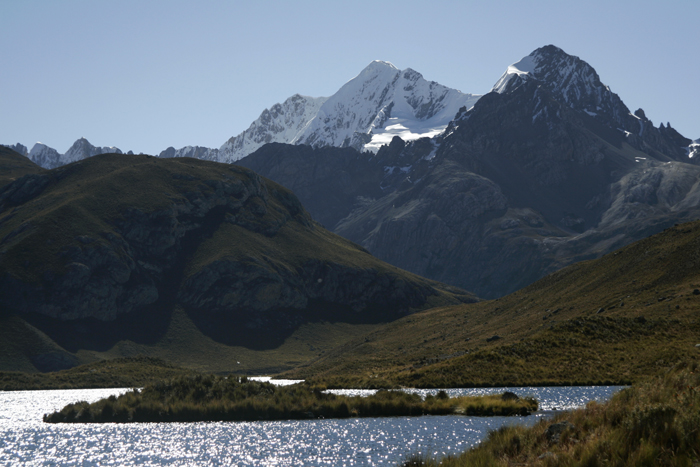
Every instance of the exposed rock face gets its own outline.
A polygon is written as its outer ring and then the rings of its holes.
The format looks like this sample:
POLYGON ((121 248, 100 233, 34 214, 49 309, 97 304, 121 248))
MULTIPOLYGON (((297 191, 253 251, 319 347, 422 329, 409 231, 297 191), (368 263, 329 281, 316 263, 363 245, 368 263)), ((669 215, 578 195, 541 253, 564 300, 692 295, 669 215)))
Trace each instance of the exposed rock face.
POLYGON ((304 129, 317 113, 327 99, 326 97, 311 97, 295 94, 280 104, 275 104, 269 109, 265 109, 257 120, 244 132, 234 137, 229 138, 219 150, 219 160, 229 162, 235 161, 247 155, 266 144, 274 142, 292 142, 304 129))
POLYGON ((28 156, 31 161, 44 168, 53 168, 62 165, 60 153, 54 149, 42 143, 36 143, 32 148, 28 156))
POLYGON ((314 213, 314 218, 327 228, 331 229, 357 205, 359 196, 365 199, 375 199, 384 195, 380 185, 384 177, 384 168, 380 161, 349 148, 315 148, 305 145, 288 145, 275 143, 264 146, 256 152, 256 156, 243 159, 238 163, 281 183, 307 202, 305 208, 314 213))
POLYGON ((26 176, 0 189, 0 307, 7 313, 40 315, 63 321, 97 320, 106 321, 179 304, 204 328, 245 338, 245 328, 275 334, 288 332, 309 319, 372 321, 394 319, 422 306, 429 297, 439 295, 454 303, 474 299, 464 292, 427 281, 380 262, 359 247, 331 234, 313 221, 294 194, 244 168, 188 159, 162 160, 145 156, 97 156, 80 163, 40 174, 26 176), (135 182, 124 191, 121 182, 141 175, 143 183, 135 182), (137 203, 115 197, 114 193, 132 194, 137 203), (73 209, 81 217, 76 221, 70 221, 73 209), (23 251, 32 251, 35 257, 26 257, 23 251), (59 219, 63 223, 58 230, 53 227, 59 219))
POLYGON ((13 145, 3 145, 6 147, 14 151, 23 156, 28 157, 29 152, 27 147, 19 143, 17 143, 13 145))
POLYGON ((27 157, 33 162, 41 167, 50 169, 62 166, 76 161, 81 160, 101 154, 107 154, 112 153, 121 154, 122 152, 119 148, 113 147, 99 147, 93 146, 86 138, 78 138, 65 154, 60 154, 57 150, 39 142, 32 147, 31 151, 27 151, 26 147, 18 143, 7 147, 27 157))
POLYGON ((257 120, 252 123, 248 129, 236 136, 230 138, 219 148, 209 148, 197 146, 188 146, 178 149, 170 147, 160 153, 159 157, 163 158, 182 157, 191 157, 204 160, 231 163, 253 152, 262 146, 269 143, 280 142, 290 143, 300 134, 317 113, 327 98, 323 97, 316 98, 295 94, 280 104, 275 104, 270 109, 265 109, 257 120))
MULTIPOLYGON (((163 283, 167 271, 172 269, 178 261, 186 235, 200 229, 214 208, 221 206, 233 213, 237 213, 257 198, 267 198, 267 192, 258 176, 251 174, 242 180, 231 175, 228 180, 205 180, 206 190, 190 192, 166 209, 145 213, 137 207, 127 209, 111 231, 100 232, 99 236, 79 235, 60 252, 64 269, 63 273, 45 271, 41 286, 27 285, 7 274, 3 286, 3 300, 9 308, 24 312, 36 312, 62 319, 71 319, 92 317, 103 320, 114 319, 119 313, 127 313, 155 302, 159 296, 157 283, 163 283)), ((6 187, 0 195, 0 200, 7 199, 9 206, 19 206, 38 196, 54 178, 54 174, 28 175, 6 187)))
POLYGON ((61 165, 81 160, 100 154, 122 154, 122 152, 119 148, 113 147, 94 147, 86 138, 80 138, 74 142, 74 143, 62 157, 61 160, 61 165))

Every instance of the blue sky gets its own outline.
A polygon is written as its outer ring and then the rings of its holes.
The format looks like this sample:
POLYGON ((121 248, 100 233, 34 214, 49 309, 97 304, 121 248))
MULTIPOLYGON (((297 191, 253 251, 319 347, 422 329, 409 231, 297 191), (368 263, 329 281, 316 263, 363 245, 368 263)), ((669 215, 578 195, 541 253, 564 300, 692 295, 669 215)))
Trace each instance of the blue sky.
POLYGON ((540 46, 554 44, 592 64, 602 79, 633 111, 641 106, 653 123, 668 122, 687 137, 700 138, 700 2, 695 0, 657 1, 414 1, 201 1, 0 0, 0 56, 4 68, 0 76, 0 143, 32 145, 38 140, 63 152, 82 135, 93 144, 155 154, 169 146, 201 145, 215 148, 242 131, 268 107, 296 93, 314 96, 330 96, 374 59, 387 60, 402 69, 410 67, 422 73, 425 78, 465 92, 487 93, 507 67, 540 46))

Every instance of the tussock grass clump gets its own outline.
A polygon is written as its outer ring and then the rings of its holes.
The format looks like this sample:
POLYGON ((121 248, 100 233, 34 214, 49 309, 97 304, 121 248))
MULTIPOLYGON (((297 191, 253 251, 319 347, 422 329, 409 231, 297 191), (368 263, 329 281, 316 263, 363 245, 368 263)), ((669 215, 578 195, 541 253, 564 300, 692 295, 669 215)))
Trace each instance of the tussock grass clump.
POLYGON ((113 396, 90 404, 83 402, 68 405, 61 410, 44 416, 44 421, 51 423, 111 422, 181 422, 204 421, 237 421, 394 416, 439 415, 458 413, 473 415, 527 415, 538 408, 535 400, 496 396, 450 398, 444 393, 422 400, 420 396, 399 391, 380 391, 369 397, 352 397, 333 395, 303 384, 279 387, 266 382, 251 381, 246 378, 197 375, 193 377, 183 377, 148 385, 142 390, 137 389, 117 397, 113 396))
POLYGON ((427 459, 417 455, 408 458, 403 465, 444 466, 510 466, 514 465, 547 466, 695 466, 700 464, 700 369, 696 363, 677 367, 663 376, 652 378, 620 392, 605 404, 591 402, 585 408, 561 414, 551 420, 543 420, 530 429, 518 426, 505 427, 490 433, 487 439, 477 447, 461 455, 440 460, 427 459))

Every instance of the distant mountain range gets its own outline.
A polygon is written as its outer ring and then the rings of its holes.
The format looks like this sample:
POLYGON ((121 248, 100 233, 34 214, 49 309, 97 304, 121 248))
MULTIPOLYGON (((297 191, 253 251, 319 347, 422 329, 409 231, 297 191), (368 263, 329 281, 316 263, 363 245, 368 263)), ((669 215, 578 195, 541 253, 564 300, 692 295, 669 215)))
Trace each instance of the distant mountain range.
MULTIPOLYGON (((116 147, 99 147, 93 146, 86 138, 78 138, 65 154, 61 154, 56 150, 42 143, 38 142, 30 150, 25 146, 19 143, 12 145, 4 145, 16 152, 27 157, 33 162, 41 167, 49 169, 54 168, 100 154, 108 154, 110 153, 123 154, 122 150, 116 147)), ((127 154, 134 154, 130 150, 127 154)))
MULTIPOLYGON (((374 61, 332 96, 314 98, 296 94, 283 102, 263 111, 260 117, 239 135, 230 138, 219 148, 188 146, 178 149, 170 147, 160 153, 159 157, 192 157, 205 160, 232 163, 253 152, 265 144, 273 142, 310 145, 314 147, 335 146, 376 152, 383 144, 388 144, 395 135, 407 141, 437 135, 443 131, 461 107, 471 107, 481 96, 463 93, 424 79, 421 74, 411 69, 400 70, 388 62, 374 61)), ((92 146, 82 137, 63 155, 39 142, 29 151, 20 144, 8 146, 45 168, 52 168, 98 154, 109 152, 122 153, 118 148, 101 148, 92 146)))
MULTIPOLYGON (((483 297, 495 297, 513 291, 569 263, 598 256, 678 222, 698 218, 700 142, 682 136, 669 124, 654 125, 640 108, 633 113, 586 62, 551 45, 540 48, 508 68, 487 95, 466 94, 426 80, 413 69, 399 70, 388 62, 374 61, 331 97, 312 98, 296 95, 266 110, 247 130, 217 148, 191 147, 165 149, 159 157, 187 157, 245 165, 293 190, 314 218, 333 231, 360 244, 380 258, 415 273, 463 287, 483 297)), ((99 148, 80 138, 64 156, 39 143, 29 152, 21 144, 12 147, 43 167, 54 167, 105 152, 122 152, 116 148, 99 148)))
POLYGON ((539 49, 507 69, 491 91, 470 107, 464 106, 441 135, 406 142, 397 137, 373 155, 345 149, 282 145, 265 146, 237 162, 292 189, 315 218, 335 232, 364 246, 379 258, 410 271, 465 288, 484 298, 501 296, 518 289, 570 263, 596 257, 680 222, 700 218, 700 167, 696 166, 699 146, 666 123, 656 127, 640 109, 632 113, 617 95, 601 82, 591 65, 551 45, 539 49))
POLYGON ((234 162, 271 142, 309 145, 313 147, 351 147, 361 151, 366 150, 375 152, 395 136, 408 140, 435 136, 443 131, 459 109, 464 106, 471 107, 480 96, 465 93, 425 80, 421 74, 411 69, 400 70, 388 62, 374 61, 359 74, 344 85, 333 96, 316 98, 294 95, 282 103, 265 110, 257 120, 243 133, 231 138, 218 149, 213 149, 190 146, 176 150, 172 147, 160 153, 160 157, 194 157, 223 162, 234 162))
MULTIPOLYGON (((620 340, 629 331, 639 338, 625 358, 644 352, 651 329, 658 345, 643 360, 647 368, 657 367, 659 349, 668 345, 668 325, 688 349, 696 328, 686 325, 694 308, 698 225, 670 227, 700 217, 700 142, 682 136, 669 124, 654 125, 641 109, 632 112, 586 62, 553 46, 542 47, 508 68, 489 94, 474 97, 424 80, 418 73, 375 61, 329 99, 294 96, 264 112, 249 129, 218 148, 167 149, 157 158, 94 146, 81 137, 64 155, 44 145, 0 147, 0 369, 31 371, 64 368, 88 361, 144 353, 208 370, 269 373, 306 364, 350 372, 365 371, 371 380, 389 362, 410 381, 420 368, 454 362, 444 375, 468 374, 468 368, 495 368, 477 347, 502 345, 511 357, 525 337, 555 347, 556 358, 576 342, 595 348, 611 363, 620 340), (571 263, 592 259, 664 230, 663 234, 594 263, 582 263, 508 297, 468 308, 442 307, 475 299, 501 297, 571 263), (567 331, 561 341, 549 339, 548 329, 567 331), (236 166, 181 157, 187 155, 202 159, 236 161, 236 166), (565 319, 566 329, 552 327, 555 320, 565 319), (401 317, 433 307, 418 317, 401 317), (654 318, 647 324, 642 310, 654 318)), ((583 382, 621 377, 602 369, 581 376, 583 382)))
MULTIPOLYGON (((296 94, 264 111, 244 132, 230 138, 219 148, 188 146, 178 149, 170 147, 160 152, 159 157, 189 157, 220 162, 233 163, 269 143, 305 144, 314 147, 351 147, 360 151, 377 152, 381 146, 389 144, 395 135, 407 142, 425 137, 434 138, 443 133, 462 107, 471 108, 481 96, 462 92, 425 79, 421 74, 410 68, 400 70, 390 63, 378 60, 371 63, 330 97, 309 97, 296 94)), ((596 116, 599 114, 618 124, 618 129, 637 136, 641 130, 642 119, 629 112, 620 99, 601 83, 594 69, 577 58, 564 54, 557 63, 545 64, 546 58, 541 54, 534 53, 509 67, 493 88, 494 92, 503 93, 520 84, 522 80, 535 77, 540 80, 551 84, 550 91, 572 107, 596 116)), ((116 147, 95 147, 84 138, 79 138, 64 155, 41 143, 36 143, 31 150, 19 143, 6 146, 28 157, 43 168, 53 168, 99 154, 124 152, 116 147)), ((700 138, 684 149, 689 156, 700 154, 700 138)))

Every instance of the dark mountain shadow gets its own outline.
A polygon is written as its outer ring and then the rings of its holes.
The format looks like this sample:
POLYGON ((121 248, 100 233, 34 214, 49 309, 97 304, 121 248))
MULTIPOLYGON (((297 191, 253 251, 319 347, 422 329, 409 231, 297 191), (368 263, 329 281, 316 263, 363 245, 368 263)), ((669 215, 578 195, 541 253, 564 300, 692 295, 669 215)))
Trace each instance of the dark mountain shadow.
POLYGON ((159 296, 155 303, 144 308, 120 315, 113 321, 104 321, 93 318, 70 320, 61 320, 33 313, 25 316, 26 320, 46 334, 62 347, 71 352, 82 350, 107 351, 120 341, 129 340, 138 344, 153 345, 160 341, 167 331, 176 301, 177 291, 183 279, 184 271, 190 259, 201 242, 211 237, 219 224, 223 221, 226 211, 224 206, 214 208, 202 219, 200 227, 189 232, 182 238, 180 251, 174 264, 164 272, 163 277, 157 285, 159 296))
POLYGON ((95 318, 86 318, 67 321, 49 317, 35 313, 22 316, 26 321, 44 333, 59 345, 68 351, 74 353, 80 350, 107 351, 120 341, 129 340, 138 344, 151 345, 156 343, 164 336, 169 324, 172 313, 172 307, 149 307, 149 310, 137 310, 126 314, 120 315, 113 321, 102 321, 95 318))
POLYGON ((275 309, 262 312, 254 311, 242 311, 225 314, 221 313, 210 313, 203 310, 186 310, 187 315, 203 334, 220 343, 231 346, 239 346, 258 351, 274 349, 280 347, 301 325, 323 321, 334 323, 363 324, 374 324, 387 323, 398 318, 395 314, 391 314, 382 306, 370 306, 358 312, 350 307, 318 300, 310 300, 307 309, 275 309))

